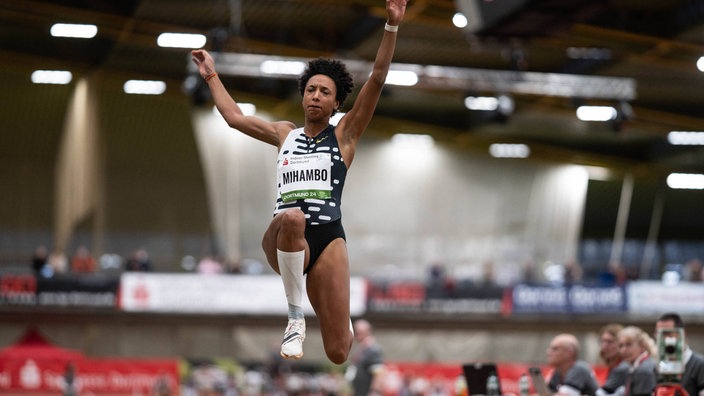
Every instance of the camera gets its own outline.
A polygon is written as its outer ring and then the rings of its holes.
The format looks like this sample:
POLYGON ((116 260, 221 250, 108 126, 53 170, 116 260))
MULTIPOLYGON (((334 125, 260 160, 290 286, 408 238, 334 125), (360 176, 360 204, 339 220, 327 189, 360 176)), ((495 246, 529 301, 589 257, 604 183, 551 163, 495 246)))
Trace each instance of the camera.
POLYGON ((657 333, 658 359, 658 372, 661 376, 668 377, 679 377, 684 371, 684 361, 683 357, 684 345, 684 332, 682 328, 671 328, 667 329, 660 329, 657 333))

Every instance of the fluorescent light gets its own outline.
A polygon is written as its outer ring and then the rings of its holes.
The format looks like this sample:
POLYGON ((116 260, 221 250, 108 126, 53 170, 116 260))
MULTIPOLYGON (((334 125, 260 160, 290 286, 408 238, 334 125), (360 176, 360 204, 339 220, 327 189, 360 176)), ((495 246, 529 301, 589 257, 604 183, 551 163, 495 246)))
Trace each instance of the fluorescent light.
POLYGON ((203 47, 206 43, 207 40, 205 35, 200 34, 178 33, 163 33, 158 36, 157 41, 158 46, 162 47, 181 48, 192 48, 194 49, 203 47))
POLYGON ((46 70, 35 70, 31 75, 31 81, 36 84, 67 84, 71 82, 72 78, 72 73, 68 71, 46 70))
POLYGON ((696 64, 698 69, 699 70, 703 72, 704 72, 704 56, 703 56, 699 58, 696 64))
POLYGON ((260 71, 264 74, 293 75, 298 75, 302 74, 306 67, 306 63, 299 61, 288 61, 270 60, 266 60, 261 63, 260 67, 260 71))
POLYGON ((418 76, 415 72, 411 71, 395 70, 390 70, 387 75, 385 83, 390 85, 407 86, 411 86, 415 85, 418 81, 418 76))
POLYGON ((461 29, 465 28, 468 24, 468 21, 465 15, 461 13, 458 12, 453 15, 452 21, 454 26, 461 29))
POLYGON ((466 97, 464 103, 466 108, 470 110, 493 111, 497 109, 499 105, 499 100, 494 97, 476 97, 470 96, 466 97))
POLYGON ((530 154, 530 150, 528 146, 524 144, 504 144, 496 143, 490 145, 489 150, 490 155, 496 158, 527 158, 530 154))
POLYGON ((669 143, 673 145, 704 145, 704 132, 694 131, 670 131, 667 137, 669 143))
POLYGON ((579 119, 583 121, 607 121, 615 119, 617 115, 617 111, 614 107, 610 106, 581 106, 577 109, 576 114, 579 119))
POLYGON ((50 34, 54 37, 86 38, 93 38, 97 33, 97 26, 90 24, 73 24, 55 23, 50 29, 50 34))
POLYGON ((166 83, 163 81, 141 80, 129 80, 124 83, 123 88, 124 92, 128 94, 140 94, 155 95, 159 95, 165 92, 166 88, 166 83))
POLYGON ((697 174, 675 173, 671 173, 667 178, 667 184, 670 188, 677 189, 704 189, 704 174, 697 174))

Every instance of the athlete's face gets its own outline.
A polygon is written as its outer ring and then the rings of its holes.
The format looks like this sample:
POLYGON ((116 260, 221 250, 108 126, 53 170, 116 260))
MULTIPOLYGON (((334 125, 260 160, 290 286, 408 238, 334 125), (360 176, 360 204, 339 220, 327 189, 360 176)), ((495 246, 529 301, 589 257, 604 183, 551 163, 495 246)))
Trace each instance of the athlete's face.
POLYGON ((321 120, 330 117, 339 104, 336 98, 336 86, 332 78, 325 75, 319 74, 313 76, 309 79, 305 88, 302 103, 306 117, 312 120, 321 120))

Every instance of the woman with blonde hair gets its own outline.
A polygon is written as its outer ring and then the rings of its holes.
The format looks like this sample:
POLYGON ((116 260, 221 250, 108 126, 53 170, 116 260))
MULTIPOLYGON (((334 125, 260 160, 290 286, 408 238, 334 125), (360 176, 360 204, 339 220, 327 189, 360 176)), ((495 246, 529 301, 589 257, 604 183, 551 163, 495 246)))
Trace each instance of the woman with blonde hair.
POLYGON ((657 385, 657 349, 654 341, 646 332, 635 326, 628 326, 619 332, 618 339, 619 351, 624 361, 629 364, 629 373, 625 384, 617 393, 627 396, 650 396, 657 385))

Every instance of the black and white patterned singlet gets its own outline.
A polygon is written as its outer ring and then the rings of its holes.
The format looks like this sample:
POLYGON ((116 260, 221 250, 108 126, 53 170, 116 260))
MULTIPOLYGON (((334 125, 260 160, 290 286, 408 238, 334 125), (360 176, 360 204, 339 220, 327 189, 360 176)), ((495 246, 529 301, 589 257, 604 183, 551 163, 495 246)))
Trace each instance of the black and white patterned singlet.
POLYGON ((342 158, 335 133, 335 127, 331 125, 314 138, 307 137, 302 128, 292 130, 287 137, 279 153, 277 161, 277 183, 278 195, 274 215, 286 209, 298 207, 305 213, 307 224, 312 225, 326 224, 341 218, 341 198, 347 171, 347 167, 342 158))

